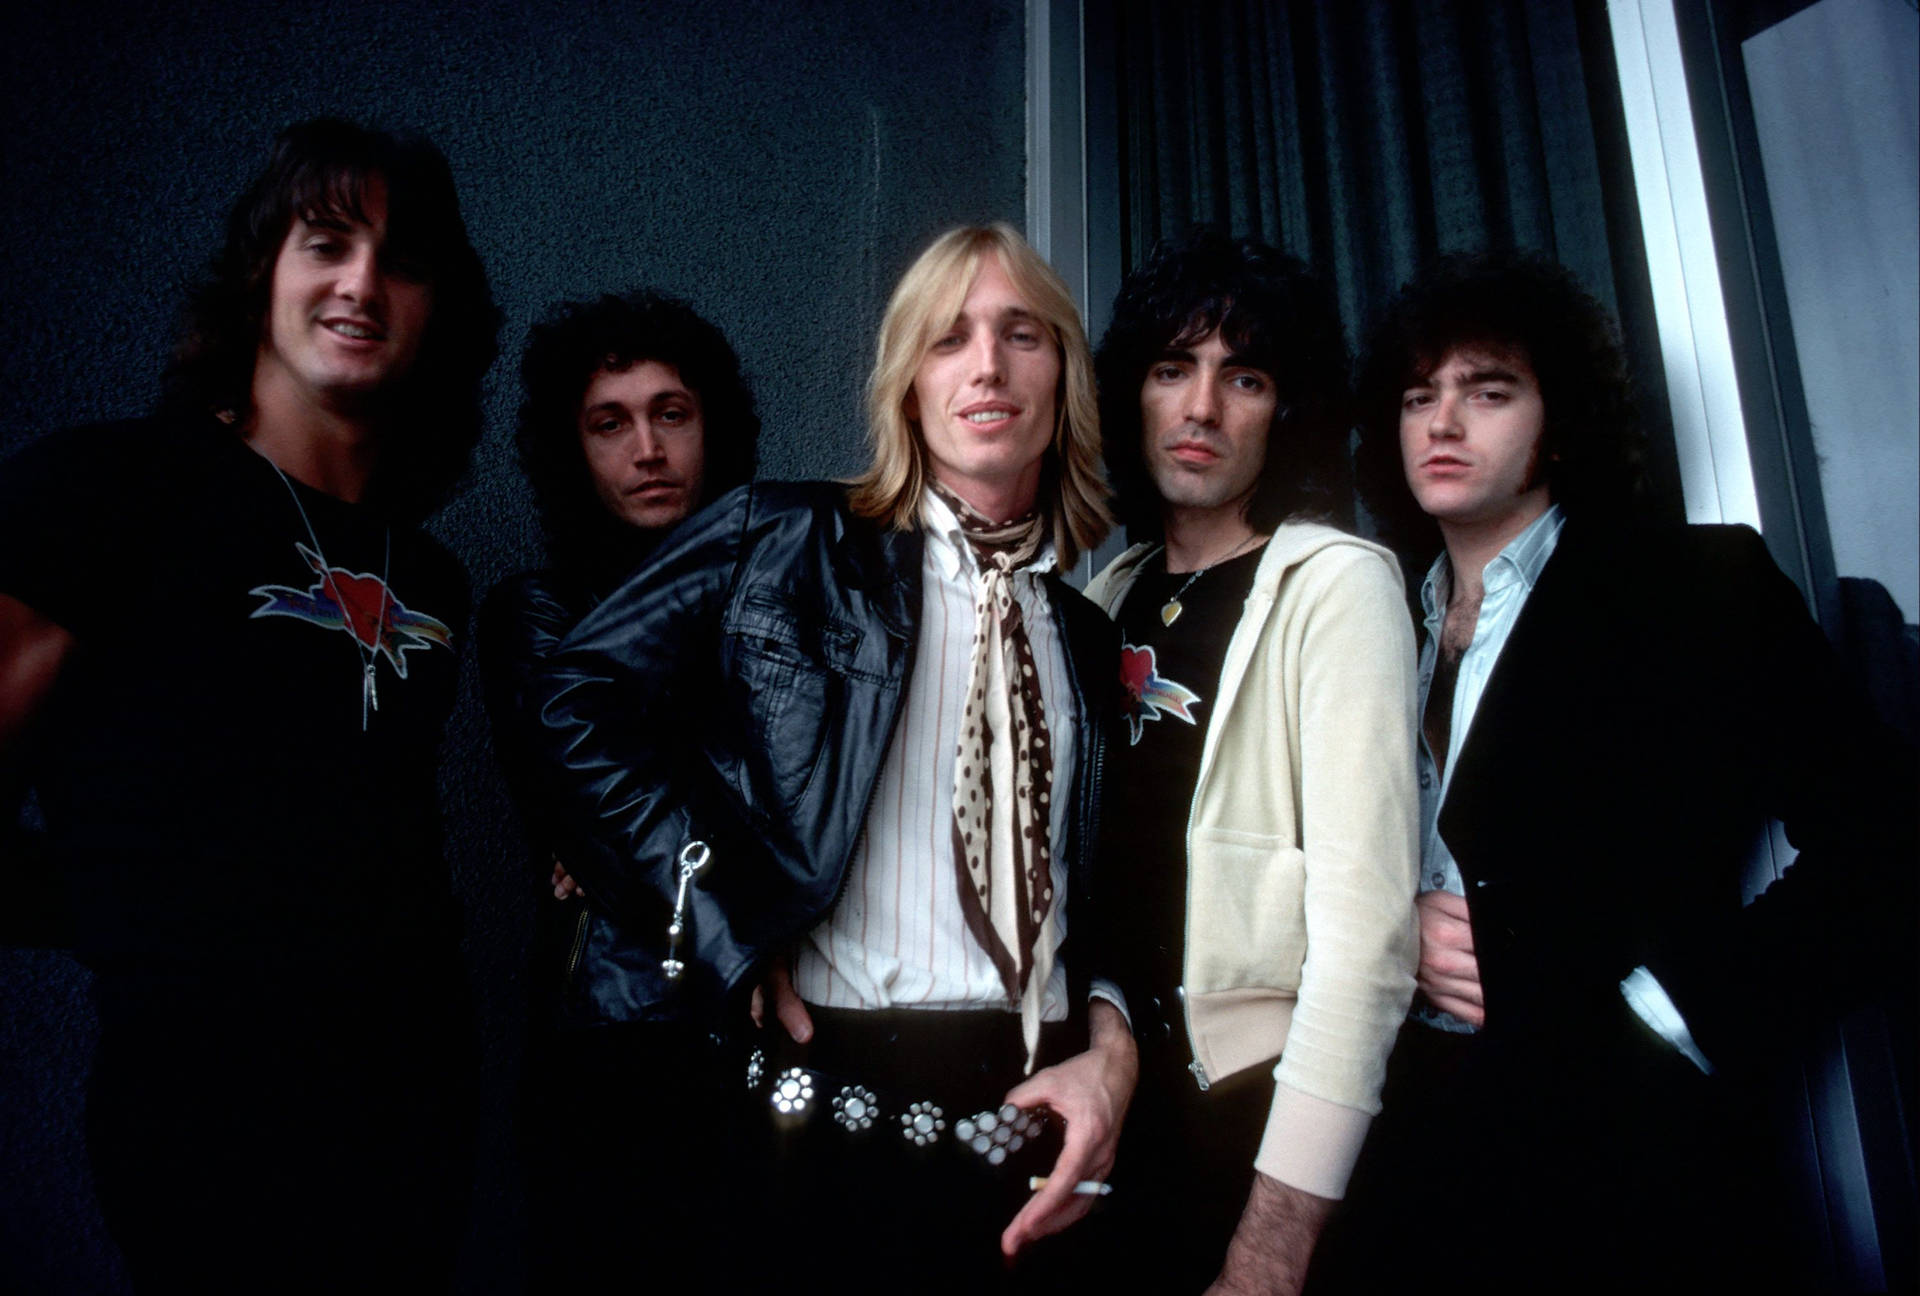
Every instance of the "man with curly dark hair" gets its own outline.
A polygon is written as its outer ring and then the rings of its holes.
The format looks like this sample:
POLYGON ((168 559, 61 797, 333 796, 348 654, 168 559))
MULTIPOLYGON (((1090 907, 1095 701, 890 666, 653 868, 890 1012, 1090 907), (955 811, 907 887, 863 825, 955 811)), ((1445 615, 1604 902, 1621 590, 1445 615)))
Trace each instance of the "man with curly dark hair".
POLYGON ((432 144, 326 119, 290 126, 228 220, 226 244, 194 301, 157 415, 45 439, 10 462, 0 477, 0 739, 17 787, 31 782, 44 815, 50 865, 69 883, 77 952, 92 970, 102 1029, 89 1095, 88 1145, 104 1216, 138 1288, 159 1291, 346 1290, 374 1275, 411 1291, 447 1288, 469 1195, 474 1045, 451 886, 440 852, 436 751, 455 691, 453 637, 467 617, 466 579, 454 559, 413 527, 459 473, 478 431, 478 384, 494 353, 495 310, 444 159, 432 144))
POLYGON ((1781 1201, 1754 1086, 1763 1059, 1891 973, 1911 910, 1912 830, 1893 819, 1907 767, 1846 684, 1795 590, 1748 528, 1666 525, 1638 516, 1633 495, 1642 451, 1611 320, 1566 270, 1538 259, 1477 255, 1443 261, 1402 291, 1378 328, 1362 372, 1362 467, 1377 516, 1429 520, 1443 546, 1422 583, 1420 993, 1391 1065, 1383 1116, 1357 1176, 1349 1234, 1329 1248, 1328 1285, 1368 1291, 1432 1282, 1432 1264, 1483 1289, 1627 1290, 1644 1284, 1797 1286, 1781 1249, 1781 1201), (1755 903, 1741 907, 1742 872, 1757 834, 1776 816, 1803 854, 1755 903), (1434 1249, 1403 1245, 1424 1226, 1436 1228, 1434 1249))
POLYGON ((752 478, 760 424, 736 354, 720 331, 683 301, 648 289, 560 305, 530 331, 523 359, 517 445, 548 541, 551 566, 506 580, 489 595, 480 617, 480 649, 496 743, 555 897, 543 910, 534 952, 534 1018, 524 1105, 536 1290, 553 1290, 631 1269, 633 1220, 706 1255, 742 1213, 715 1209, 718 1198, 744 1194, 759 1180, 749 1163, 754 1127, 738 1119, 738 1068, 723 1065, 702 1025, 629 1020, 607 1008, 602 985, 617 969, 622 942, 610 916, 595 907, 551 854, 552 814, 536 790, 524 734, 539 722, 527 694, 528 679, 574 626, 693 511, 752 478), (635 1174, 633 1166, 649 1162, 676 1167, 671 1174, 635 1174))
POLYGON ((1131 741, 1108 757, 1105 893, 1129 898, 1111 914, 1141 1052, 1141 1088, 1123 1142, 1111 1219, 1121 1271, 1159 1291, 1298 1292, 1325 1217, 1341 1195, 1378 1102, 1388 1054, 1412 993, 1417 794, 1412 781, 1413 643, 1393 555, 1337 527, 1349 499, 1346 350, 1331 294, 1301 265, 1259 244, 1205 231, 1160 246, 1123 284, 1098 360, 1107 461, 1133 545, 1094 580, 1087 593, 1119 622, 1131 741))
POLYGON ((1363 432, 1355 459, 1361 495, 1383 531, 1398 548, 1426 563, 1441 547, 1440 519, 1421 504, 1404 470, 1398 430, 1402 400, 1413 377, 1437 372, 1445 355, 1500 340, 1506 350, 1523 346, 1528 368, 1553 416, 1543 425, 1537 479, 1563 511, 1619 518, 1640 508, 1646 450, 1624 358, 1608 313, 1562 267, 1534 257, 1458 256, 1442 260, 1384 314, 1362 360, 1356 386, 1357 414, 1363 432))

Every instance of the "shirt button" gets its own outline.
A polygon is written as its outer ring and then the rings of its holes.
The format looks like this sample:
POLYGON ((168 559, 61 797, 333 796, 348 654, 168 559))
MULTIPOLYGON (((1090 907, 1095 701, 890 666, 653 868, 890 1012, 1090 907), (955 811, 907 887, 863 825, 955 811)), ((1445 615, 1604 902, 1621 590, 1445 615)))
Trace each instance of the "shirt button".
POLYGON ((1430 773, 1423 770, 1420 774, 1420 786, 1424 789, 1430 789, 1432 785, 1432 777, 1430 773))
POLYGON ((1444 873, 1437 871, 1431 874, 1431 883, 1436 889, 1444 885, 1444 873))

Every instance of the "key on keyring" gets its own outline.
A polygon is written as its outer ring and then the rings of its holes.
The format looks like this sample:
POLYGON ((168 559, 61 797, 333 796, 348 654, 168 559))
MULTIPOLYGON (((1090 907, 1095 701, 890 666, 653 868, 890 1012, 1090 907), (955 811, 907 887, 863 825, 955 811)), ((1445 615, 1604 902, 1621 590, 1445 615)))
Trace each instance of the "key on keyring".
POLYGON ((668 956, 662 963, 663 974, 670 981, 675 981, 684 973, 685 963, 677 957, 685 927, 684 919, 689 886, 695 874, 711 860, 711 850, 704 841, 689 841, 679 854, 679 879, 673 915, 668 931, 668 956))

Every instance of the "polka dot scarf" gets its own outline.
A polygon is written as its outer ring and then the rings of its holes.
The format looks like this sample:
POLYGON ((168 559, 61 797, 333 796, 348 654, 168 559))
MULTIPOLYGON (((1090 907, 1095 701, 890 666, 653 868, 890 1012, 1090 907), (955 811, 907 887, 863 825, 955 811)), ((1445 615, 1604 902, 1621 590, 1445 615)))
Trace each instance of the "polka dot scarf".
POLYGON ((1029 1072, 1037 1050, 1042 995, 1052 972, 1054 942, 1047 938, 1053 897, 1049 839, 1052 755, 1032 648, 1012 588, 1011 573, 1037 556, 1047 531, 1038 513, 995 524, 938 483, 935 492, 953 508, 983 576, 977 597, 972 661, 955 768, 953 848, 962 905, 969 931, 988 954, 1020 1011, 1029 1072))

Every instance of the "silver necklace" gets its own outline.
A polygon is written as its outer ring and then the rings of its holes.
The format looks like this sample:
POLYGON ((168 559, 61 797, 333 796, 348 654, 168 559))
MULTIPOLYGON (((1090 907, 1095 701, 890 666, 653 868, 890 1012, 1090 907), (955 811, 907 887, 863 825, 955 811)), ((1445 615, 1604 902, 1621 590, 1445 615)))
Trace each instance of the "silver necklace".
POLYGON ((1160 616, 1164 626, 1171 627, 1185 610, 1180 598, 1194 582, 1213 568, 1247 551, 1258 538, 1260 538, 1257 534, 1249 537, 1224 556, 1190 573, 1185 581, 1161 607, 1160 616))
MULTIPOLYGON (((388 588, 391 551, 391 526, 386 529, 381 584, 381 595, 372 648, 362 641, 349 609, 336 584, 333 592, 362 664, 362 732, 368 729, 370 712, 378 710, 376 670, 380 640, 384 633, 387 605, 390 599, 388 588)), ((293 500, 324 570, 322 585, 333 584, 331 564, 326 557, 309 518, 290 480, 277 464, 267 459, 293 500)))

